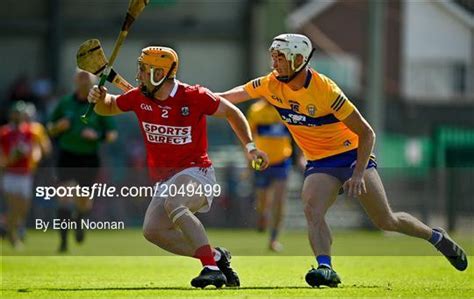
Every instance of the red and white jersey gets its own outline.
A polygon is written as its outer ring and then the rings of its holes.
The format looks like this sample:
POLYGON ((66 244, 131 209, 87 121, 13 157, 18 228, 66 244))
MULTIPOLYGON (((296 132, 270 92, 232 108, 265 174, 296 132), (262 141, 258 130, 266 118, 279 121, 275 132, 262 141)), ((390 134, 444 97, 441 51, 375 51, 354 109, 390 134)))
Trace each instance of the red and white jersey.
POLYGON ((175 80, 175 86, 167 99, 162 101, 151 99, 143 95, 139 89, 135 88, 120 96, 115 100, 121 111, 133 111, 138 119, 145 143, 150 177, 155 181, 161 181, 188 167, 208 167, 212 164, 207 153, 208 140, 207 142, 206 115, 213 115, 219 106, 220 100, 207 89, 198 85, 191 86, 175 80))
POLYGON ((5 167, 8 172, 20 174, 28 174, 32 170, 29 163, 34 143, 33 133, 31 127, 28 123, 22 123, 17 128, 9 124, 0 127, 0 149, 5 157, 11 157, 15 162, 5 167))

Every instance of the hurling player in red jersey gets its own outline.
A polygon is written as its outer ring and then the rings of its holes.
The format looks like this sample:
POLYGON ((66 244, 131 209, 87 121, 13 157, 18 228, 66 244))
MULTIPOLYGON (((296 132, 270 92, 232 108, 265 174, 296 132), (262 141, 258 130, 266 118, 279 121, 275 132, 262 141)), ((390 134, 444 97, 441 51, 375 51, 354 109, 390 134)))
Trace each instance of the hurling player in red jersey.
POLYGON ((21 100, 13 104, 10 110, 9 123, 0 127, 0 170, 4 172, 1 181, 1 188, 4 192, 7 203, 7 231, 9 239, 14 248, 21 248, 22 244, 18 234, 19 228, 24 227, 32 196, 33 178, 33 174, 34 168, 31 162, 33 157, 41 155, 41 149, 38 143, 33 130, 29 123, 25 122, 25 115, 27 108, 27 104, 21 100))
POLYGON ((178 66, 178 56, 174 50, 166 47, 148 47, 143 49, 138 59, 137 79, 139 86, 119 96, 107 94, 105 88, 94 87, 89 94, 89 101, 95 103, 95 112, 101 115, 114 115, 131 110, 137 115, 147 152, 147 162, 151 178, 158 183, 158 191, 150 203, 146 213, 143 228, 145 238, 159 247, 175 254, 199 258, 204 268, 199 275, 191 281, 191 286, 203 288, 208 285, 219 287, 223 285, 234 287, 240 286, 239 278, 230 266, 230 253, 223 248, 214 248, 210 246, 204 227, 194 213, 208 211, 214 195, 208 194, 165 194, 167 190, 178 189, 184 186, 186 190, 202 188, 208 186, 215 186, 216 182, 213 168, 207 153, 206 115, 225 117, 242 143, 246 145, 248 159, 261 162, 261 169, 265 169, 269 161, 265 153, 258 150, 253 142, 249 125, 240 110, 226 100, 215 95, 205 88, 198 85, 190 86, 175 79, 178 66))

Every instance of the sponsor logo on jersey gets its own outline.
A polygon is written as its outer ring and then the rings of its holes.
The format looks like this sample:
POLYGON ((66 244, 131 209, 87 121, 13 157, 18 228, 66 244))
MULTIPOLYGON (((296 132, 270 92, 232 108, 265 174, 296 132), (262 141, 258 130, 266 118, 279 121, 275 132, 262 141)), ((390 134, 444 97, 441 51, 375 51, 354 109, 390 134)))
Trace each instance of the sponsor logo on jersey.
POLYGON ((152 105, 150 105, 143 103, 140 105, 140 109, 152 112, 153 110, 151 106, 152 105))
POLYGON ((190 114, 190 110, 189 107, 185 106, 181 108, 181 112, 182 116, 188 116, 190 114))
POLYGON ((307 116, 307 115, 294 112, 293 110, 281 108, 275 106, 280 115, 281 119, 288 124, 293 125, 303 126, 314 127, 331 124, 339 122, 339 121, 333 114, 329 114, 324 116, 318 117, 307 116))
POLYGON ((147 141, 153 143, 163 143, 177 145, 181 145, 193 142, 191 132, 192 131, 191 126, 183 126, 185 127, 177 126, 169 126, 150 123, 142 121, 142 125, 144 130, 147 137, 147 141))
POLYGON ((302 115, 289 113, 290 114, 285 115, 281 115, 282 121, 283 119, 286 123, 293 124, 304 124, 306 121, 306 116, 302 115))

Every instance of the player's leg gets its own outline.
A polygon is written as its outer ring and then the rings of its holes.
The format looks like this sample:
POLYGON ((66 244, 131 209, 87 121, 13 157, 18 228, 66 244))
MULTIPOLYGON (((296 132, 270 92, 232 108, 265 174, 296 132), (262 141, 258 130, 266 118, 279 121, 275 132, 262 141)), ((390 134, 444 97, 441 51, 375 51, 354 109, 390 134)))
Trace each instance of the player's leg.
MULTIPOLYGON (((76 169, 74 169, 76 161, 76 157, 70 153, 59 149, 58 157, 56 173, 58 178, 57 187, 71 187, 76 185, 74 178, 76 169)), ((66 197, 62 198, 61 199, 58 195, 57 200, 57 211, 56 218, 61 222, 68 222, 72 220, 73 213, 74 207, 74 199, 66 197)), ((60 245, 58 251, 60 253, 67 252, 68 248, 68 231, 67 226, 62 226, 59 230, 60 241, 60 245)))
POLYGON ((271 222, 270 229, 270 241, 269 245, 270 249, 277 252, 282 250, 283 246, 278 241, 278 237, 282 227, 283 223, 286 206, 287 188, 287 180, 285 179, 274 180, 271 187, 273 197, 271 210, 272 212, 271 222))
MULTIPOLYGON (((213 284, 219 287, 226 283, 226 279, 224 275, 218 268, 214 259, 213 253, 203 227, 199 220, 194 216, 193 212, 197 211, 205 203, 198 198, 164 197, 155 197, 151 202, 146 212, 144 224, 144 235, 146 239, 163 249, 176 254, 193 257, 200 259, 204 267, 199 276, 193 279, 191 284, 196 287, 204 287, 210 284, 213 284)), ((177 185, 183 180, 175 180, 177 185)))
POLYGON ((267 229, 268 223, 268 206, 269 200, 268 196, 269 192, 268 188, 264 188, 258 187, 256 189, 256 202, 257 224, 257 231, 262 232, 263 232, 267 229))
POLYGON ((17 225, 18 219, 17 205, 18 199, 16 198, 15 181, 15 176, 9 173, 5 173, 0 177, 4 196, 6 201, 6 234, 9 240, 14 248, 16 244, 18 239, 17 225))
POLYGON ((167 212, 164 207, 165 197, 154 197, 148 207, 145 216, 143 227, 143 233, 145 238, 150 242, 169 252, 179 255, 186 256, 193 256, 194 252, 192 247, 182 233, 170 219, 167 212))
POLYGON ((29 195, 31 197, 32 186, 31 177, 27 175, 19 175, 6 172, 2 178, 2 184, 7 204, 7 229, 9 240, 14 248, 20 248, 22 244, 21 240, 19 237, 19 229, 25 224, 26 214, 28 210, 30 200, 29 195))
POLYGON ((271 174, 272 186, 271 184, 272 204, 272 219, 270 233, 270 249, 274 251, 281 251, 283 248, 282 244, 277 241, 278 237, 283 224, 283 221, 285 212, 287 193, 287 183, 290 169, 291 165, 291 160, 287 159, 275 167, 274 168, 271 174))
MULTIPOLYGON (((161 197, 157 196, 148 209, 144 225, 144 234, 147 239, 157 245, 165 249, 175 253, 194 257, 200 259, 204 267, 200 275, 192 280, 192 285, 196 287, 204 287, 210 284, 218 286, 225 284, 228 286, 240 286, 239 278, 230 266, 230 253, 223 248, 212 249, 207 238, 204 228, 199 220, 194 214, 196 211, 207 211, 211 200, 203 196, 192 196, 161 197)), ((190 170, 191 174, 190 176, 183 174, 173 179, 171 183, 178 187, 193 184, 195 188, 204 182, 211 184, 215 184, 214 171, 210 168, 201 173, 196 169, 190 170)), ((166 183, 170 186, 171 182, 166 183)))
MULTIPOLYGON (((68 222, 72 220, 73 202, 72 198, 58 198, 57 219, 61 222, 68 222)), ((59 253, 63 253, 68 251, 68 230, 65 225, 60 227, 59 231, 60 239, 60 243, 58 251, 59 253)))
POLYGON ((312 173, 307 176, 304 181, 302 194, 305 214, 308 226, 308 235, 310 243, 318 264, 318 269, 313 269, 308 272, 305 278, 309 285, 314 286, 327 285, 333 287, 337 286, 340 280, 336 273, 332 268, 331 259, 331 253, 332 237, 330 229, 325 219, 326 212, 334 202, 337 196, 341 183, 338 179, 330 175, 323 173, 312 173))
MULTIPOLYGON (((68 197, 61 197, 57 196, 57 213, 56 218, 61 222, 69 222, 73 220, 73 213, 75 202, 74 198, 68 197)), ((58 251, 60 253, 64 253, 68 251, 68 230, 66 225, 60 227, 59 231, 60 239, 60 243, 58 251)), ((67 187, 75 185, 74 181, 70 180, 58 184, 58 186, 62 186, 67 187)))
POLYGON ((384 188, 380 178, 375 168, 371 168, 366 170, 364 178, 366 185, 367 193, 360 195, 359 200, 370 218, 377 227, 383 230, 390 231, 395 231, 412 236, 428 240, 430 238, 432 229, 408 213, 402 212, 392 212, 391 208, 390 208, 384 188))
MULTIPOLYGON (((169 197, 165 199, 164 206, 169 218, 175 225, 179 227, 188 243, 194 251, 193 257, 197 258, 202 262, 203 269, 198 276, 191 280, 191 286, 203 288, 209 285, 214 285, 218 288, 227 283, 227 279, 223 272, 219 269, 215 260, 213 250, 210 244, 204 227, 198 218, 193 214, 209 204, 206 196, 194 194, 189 196, 181 195, 173 197, 169 197)), ((178 190, 184 185, 186 190, 193 188, 196 189, 201 183, 191 176, 185 175, 180 175, 173 182, 178 190)))
POLYGON ((259 232, 263 232, 267 229, 268 223, 270 203, 269 192, 270 183, 269 179, 267 175, 268 169, 260 173, 255 171, 256 205, 257 221, 257 229, 259 232))
POLYGON ((29 209, 31 205, 31 199, 27 197, 22 196, 18 199, 20 199, 19 204, 19 225, 22 226, 25 224, 26 219, 29 209))
POLYGON ((26 222, 27 216, 31 206, 31 199, 32 198, 27 195, 26 197, 24 193, 19 199, 19 209, 18 230, 18 235, 20 240, 24 241, 26 232, 26 222))
POLYGON ((331 251, 332 237, 331 232, 325 220, 325 216, 328 209, 334 202, 337 196, 338 191, 341 184, 339 180, 332 176, 322 173, 315 173, 306 177, 304 181, 302 195, 305 215, 308 225, 308 235, 310 243, 314 253, 317 256, 322 255, 331 256, 331 251))
POLYGON ((453 266, 461 271, 467 268, 467 259, 463 250, 441 229, 432 229, 416 218, 405 212, 392 212, 387 199, 383 184, 375 168, 371 168, 366 170, 364 178, 365 180, 367 192, 359 197, 361 203, 370 218, 377 227, 383 230, 390 231, 394 231, 415 237, 421 238, 430 241, 440 251, 445 255, 453 266))
MULTIPOLYGON (((188 241, 192 248, 198 248, 209 243, 205 230, 201 222, 194 214, 196 212, 202 207, 207 204, 207 200, 205 196, 194 195, 188 196, 177 195, 173 197, 167 197, 163 204, 170 220, 182 231, 184 238, 188 241)), ((182 186, 193 185, 195 189, 199 183, 191 177, 187 175, 181 175, 175 179, 173 183, 178 190, 182 186)))
POLYGON ((83 220, 84 219, 85 219, 90 212, 92 208, 93 201, 87 197, 79 197, 74 199, 75 206, 75 210, 73 216, 74 221, 78 224, 77 225, 75 232, 75 236, 76 242, 80 243, 84 242, 85 236, 85 232, 81 224, 83 220))
POLYGON ((19 207, 18 232, 18 236, 21 241, 24 241, 26 233, 26 220, 31 204, 32 193, 33 183, 33 179, 32 175, 28 174, 24 175, 18 177, 17 183, 18 191, 17 195, 19 200, 18 203, 19 207))
POLYGON ((10 242, 14 248, 21 246, 21 243, 18 237, 18 231, 21 212, 21 197, 15 193, 5 192, 5 197, 8 205, 7 208, 7 235, 10 242))
MULTIPOLYGON (((88 186, 90 189, 96 181, 96 180, 100 166, 100 160, 98 154, 92 154, 88 155, 77 155, 75 161, 75 167, 77 167, 77 171, 75 175, 75 179, 80 186, 88 186)), ((76 242, 80 243, 84 242, 85 236, 85 231, 81 225, 82 220, 87 217, 92 209, 93 204, 93 200, 87 197, 77 197, 75 200, 75 208, 73 218, 77 225, 75 232, 75 236, 76 242)))

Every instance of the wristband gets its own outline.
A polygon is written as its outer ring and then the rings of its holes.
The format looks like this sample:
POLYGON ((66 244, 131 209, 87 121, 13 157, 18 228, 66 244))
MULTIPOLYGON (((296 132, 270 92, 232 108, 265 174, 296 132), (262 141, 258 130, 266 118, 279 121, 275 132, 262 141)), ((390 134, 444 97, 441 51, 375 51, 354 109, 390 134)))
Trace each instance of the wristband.
POLYGON ((245 145, 245 146, 247 150, 248 154, 249 153, 252 151, 257 149, 257 148, 254 142, 250 142, 245 145))

